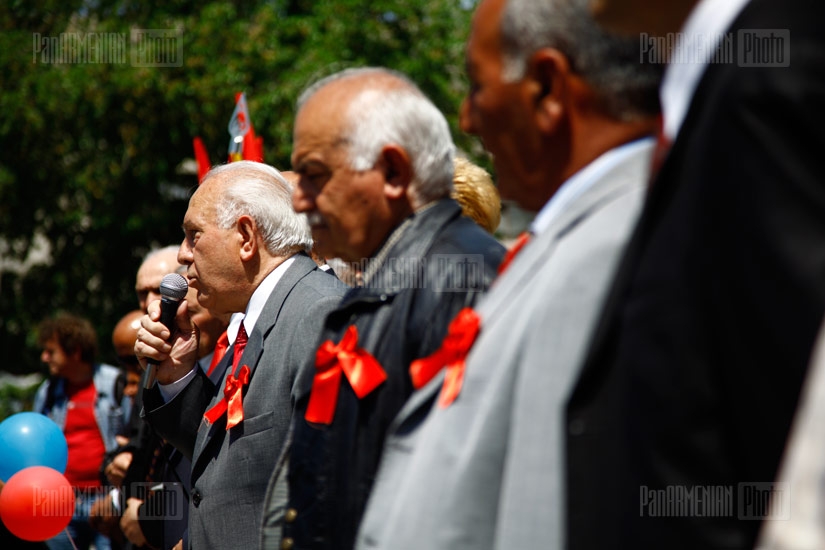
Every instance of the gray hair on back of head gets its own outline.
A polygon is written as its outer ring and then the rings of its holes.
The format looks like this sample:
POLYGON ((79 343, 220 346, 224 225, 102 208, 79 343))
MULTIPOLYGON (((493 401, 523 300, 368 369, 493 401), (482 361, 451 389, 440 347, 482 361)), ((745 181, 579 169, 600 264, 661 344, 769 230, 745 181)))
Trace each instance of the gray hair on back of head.
POLYGON ((607 113, 619 120, 627 120, 656 115, 659 111, 658 89, 663 69, 661 65, 642 62, 639 57, 639 38, 618 36, 604 30, 593 18, 589 8, 590 0, 507 0, 501 19, 502 58, 503 62, 502 79, 512 82, 524 77, 529 57, 538 50, 544 48, 555 48, 566 55, 573 71, 584 79, 596 93, 607 113))
POLYGON ((302 93, 297 104, 299 109, 319 90, 332 82, 350 78, 375 76, 396 78, 400 85, 389 88, 367 78, 363 87, 348 105, 344 139, 347 143, 351 168, 359 172, 373 167, 383 147, 390 144, 395 144, 403 148, 410 157, 414 174, 410 189, 414 206, 419 207, 432 201, 448 196, 452 192, 453 164, 455 148, 447 121, 442 113, 405 74, 378 66, 347 69, 324 78, 313 84, 302 93))
POLYGON ((276 168, 262 163, 250 161, 238 161, 213 168, 206 176, 203 182, 216 177, 232 180, 232 185, 225 187, 216 207, 216 224, 223 229, 232 227, 241 215, 249 215, 257 225, 268 251, 274 255, 285 256, 300 250, 309 252, 313 245, 310 229, 305 215, 296 213, 291 204, 292 186, 276 168))

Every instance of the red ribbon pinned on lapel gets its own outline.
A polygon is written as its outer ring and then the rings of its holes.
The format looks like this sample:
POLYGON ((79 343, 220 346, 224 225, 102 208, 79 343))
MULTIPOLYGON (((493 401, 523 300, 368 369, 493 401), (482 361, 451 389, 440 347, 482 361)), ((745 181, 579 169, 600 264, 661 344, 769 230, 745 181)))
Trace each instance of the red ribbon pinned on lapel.
POLYGON ((227 413, 227 418, 226 431, 240 423, 244 418, 244 414, 242 401, 243 393, 243 388, 249 383, 250 375, 250 370, 247 365, 243 365, 236 378, 232 372, 227 376, 223 399, 205 413, 204 416, 209 422, 214 424, 224 413, 227 413))
POLYGON ((225 330, 220 336, 213 351, 213 355, 212 360, 208 369, 205 375, 210 376, 225 354, 229 346, 227 333, 225 330))
POLYGON ((522 249, 529 241, 532 237, 531 233, 525 231, 521 233, 513 244, 507 251, 498 268, 498 276, 505 272, 515 258, 522 249))
POLYGON ((415 388, 419 389, 428 383, 443 367, 447 368, 444 382, 439 398, 439 406, 444 409, 453 402, 460 392, 463 382, 465 367, 465 360, 480 330, 480 316, 471 308, 463 308, 449 325, 447 334, 444 339, 440 348, 428 357, 413 361, 410 367, 410 374, 415 388))
POLYGON ((358 398, 362 399, 387 379, 386 373, 376 359, 367 351, 357 347, 358 335, 356 326, 351 324, 338 344, 334 344, 329 340, 325 341, 316 352, 316 372, 305 417, 308 422, 330 425, 334 417, 342 373, 346 377, 358 398))

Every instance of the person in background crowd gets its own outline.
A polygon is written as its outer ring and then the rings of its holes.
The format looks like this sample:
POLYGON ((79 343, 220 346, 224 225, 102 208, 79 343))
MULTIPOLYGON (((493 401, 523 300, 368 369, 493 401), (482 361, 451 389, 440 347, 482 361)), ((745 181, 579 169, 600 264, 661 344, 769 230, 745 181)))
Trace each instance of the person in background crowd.
POLYGON ((68 313, 59 313, 42 321, 38 328, 38 343, 42 348, 41 359, 48 367, 50 377, 38 388, 34 402, 34 410, 51 418, 64 432, 68 445, 68 460, 65 476, 75 489, 76 497, 75 513, 65 532, 46 542, 51 549, 88 549, 93 545, 98 550, 110 549, 110 539, 93 529, 89 521, 90 508, 94 501, 104 495, 99 471, 105 453, 114 449, 117 444, 115 437, 124 422, 124 403, 116 401, 116 387, 120 372, 116 367, 95 362, 98 350, 96 332, 88 320, 68 313))
POLYGON ((160 285, 164 276, 175 272, 180 266, 177 261, 177 246, 169 246, 157 248, 147 253, 142 262, 136 275, 136 282, 135 287, 140 309, 146 312, 148 304, 161 298, 160 291, 160 285))
MULTIPOLYGON (((152 482, 163 481, 164 492, 136 491, 128 490, 121 528, 131 543, 138 546, 149 546, 159 548, 188 547, 188 510, 190 461, 171 445, 164 442, 145 420, 138 416, 134 419, 138 425, 137 434, 126 448, 121 456, 130 456, 129 451, 138 453, 138 458, 125 475, 129 487, 136 483, 158 485, 152 482), (147 497, 152 497, 153 501, 147 505, 147 497)), ((177 262, 178 246, 168 246, 149 252, 138 271, 136 285, 139 301, 145 304, 159 297, 159 286, 164 276, 172 272, 185 273, 185 267, 177 262)), ((197 304, 195 288, 189 288, 186 298, 193 303, 190 312, 194 323, 200 331, 200 336, 197 357, 200 368, 206 373, 222 356, 225 344, 216 355, 212 355, 219 339, 226 329, 229 316, 215 315, 197 304)), ((130 352, 136 362, 133 339, 130 352)), ((143 391, 142 383, 139 389, 143 391)))
POLYGON ((489 174, 482 168, 463 157, 454 158, 455 173, 453 179, 453 191, 451 195, 461 207, 463 215, 471 218, 489 233, 494 234, 501 220, 501 204, 499 194, 489 174))
MULTIPOLYGON (((178 482, 172 468, 166 468, 174 448, 165 444, 140 415, 143 402, 143 380, 140 381, 129 425, 129 441, 115 455, 104 470, 109 480, 123 479, 122 491, 123 503, 121 510, 120 528, 127 538, 128 543, 136 547, 164 547, 162 536, 165 530, 164 520, 154 517, 152 523, 140 522, 140 509, 147 495, 146 485, 156 486, 160 482, 178 482)), ((160 285, 163 277, 179 269, 176 245, 152 249, 146 254, 136 274, 135 288, 139 306, 144 313, 149 302, 160 298, 160 285)))
MULTIPOLYGON (((128 444, 129 425, 127 422, 121 431, 115 436, 119 447, 106 454, 101 469, 102 475, 113 488, 110 493, 96 500, 90 510, 90 521, 95 529, 110 538, 113 549, 122 548, 125 539, 119 525, 122 510, 121 489, 126 470, 112 465, 112 461, 121 451, 123 446, 128 444)), ((141 370, 134 352, 134 346, 141 318, 145 313, 141 310, 133 310, 122 317, 115 326, 112 335, 112 343, 118 362, 122 369, 122 379, 121 392, 130 408, 125 417, 128 418, 137 395, 141 377, 141 370)))
MULTIPOLYGON (((124 373, 123 395, 128 399, 132 408, 139 390, 142 372, 134 352, 134 344, 136 340, 141 318, 144 313, 143 310, 137 309, 126 314, 120 319, 113 330, 112 337, 112 343, 118 362, 124 373)), ((118 434, 118 444, 123 445, 128 444, 128 438, 124 435, 118 434)), ((124 434, 128 431, 124 429, 124 434)))

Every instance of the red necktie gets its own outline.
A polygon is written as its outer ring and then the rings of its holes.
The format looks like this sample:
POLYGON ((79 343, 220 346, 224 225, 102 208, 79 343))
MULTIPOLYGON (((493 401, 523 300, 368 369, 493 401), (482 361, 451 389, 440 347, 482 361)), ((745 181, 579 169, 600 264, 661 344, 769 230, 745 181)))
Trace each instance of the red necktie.
POLYGON ((362 399, 387 379, 387 375, 376 359, 367 351, 357 346, 358 334, 356 326, 351 324, 338 344, 333 344, 331 340, 325 341, 316 352, 316 372, 305 417, 308 422, 330 425, 334 417, 342 373, 346 377, 358 398, 362 399))
POLYGON ((229 345, 227 333, 225 330, 220 336, 215 346, 212 359, 209 367, 207 371, 207 376, 211 376, 211 375, 218 364, 224 356, 227 350, 229 345))
POLYGON ((232 371, 235 371, 248 341, 248 336, 242 321, 234 346, 233 355, 232 371))
POLYGON ((251 371, 247 365, 242 366, 236 377, 235 372, 248 340, 248 337, 242 322, 233 350, 233 366, 227 377, 224 392, 224 397, 214 406, 204 414, 205 419, 214 424, 223 414, 227 412, 227 421, 226 430, 231 429, 244 419, 244 415, 242 402, 243 388, 248 384, 251 371))
POLYGON ((441 347, 428 357, 413 361, 410 367, 410 374, 415 388, 419 389, 425 385, 446 365, 447 370, 439 399, 439 406, 444 409, 453 402, 461 391, 466 365, 465 360, 480 330, 480 316, 471 308, 463 308, 449 325, 448 332, 443 341, 441 347))
POLYGON ((531 238, 531 234, 525 231, 519 235, 514 243, 507 251, 498 269, 498 275, 501 275, 506 270, 517 255, 528 242, 531 238))

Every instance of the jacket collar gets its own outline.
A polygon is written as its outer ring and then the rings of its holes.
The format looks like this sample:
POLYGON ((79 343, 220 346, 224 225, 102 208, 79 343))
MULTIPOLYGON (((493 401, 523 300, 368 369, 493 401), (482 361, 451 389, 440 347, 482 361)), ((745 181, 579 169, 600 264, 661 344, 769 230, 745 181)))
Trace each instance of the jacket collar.
POLYGON ((364 262, 367 274, 364 286, 352 288, 343 298, 340 307, 345 307, 353 302, 372 301, 385 301, 388 297, 410 287, 410 281, 419 280, 423 277, 425 267, 423 257, 431 247, 437 236, 446 225, 461 215, 461 208, 452 198, 445 198, 429 204, 406 219, 393 230, 385 243, 373 257, 364 262))

